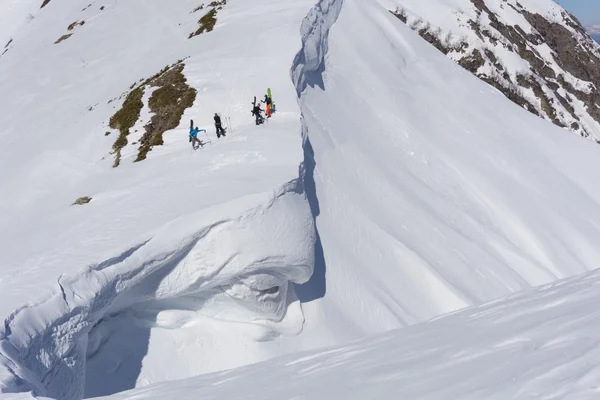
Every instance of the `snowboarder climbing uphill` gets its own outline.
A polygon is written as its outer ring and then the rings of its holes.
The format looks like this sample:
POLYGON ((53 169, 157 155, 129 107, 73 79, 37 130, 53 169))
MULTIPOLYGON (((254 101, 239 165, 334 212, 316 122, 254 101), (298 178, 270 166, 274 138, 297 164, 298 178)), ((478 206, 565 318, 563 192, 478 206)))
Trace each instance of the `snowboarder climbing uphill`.
POLYGON ((217 138, 220 138, 221 134, 223 136, 227 136, 225 134, 225 130, 223 129, 220 116, 219 117, 218 113, 215 113, 214 117, 215 125, 216 130, 217 138))
POLYGON ((207 132, 203 129, 201 130, 197 127, 193 128, 193 120, 191 120, 190 127, 189 140, 192 144, 192 146, 196 151, 199 147, 203 147, 203 143, 197 138, 198 133, 202 131, 203 132, 207 132))
POLYGON ((264 119, 262 115, 260 114, 264 111, 260 108, 260 105, 254 105, 252 112, 252 116, 253 114, 255 117, 256 126, 257 125, 259 125, 263 123, 264 121, 264 119))
POLYGON ((272 102, 271 98, 267 95, 265 95, 264 100, 261 101, 261 102, 266 104, 265 109, 265 113, 267 118, 270 118, 271 116, 271 108, 272 102))
POLYGON ((256 117, 255 118, 256 125, 261 125, 264 121, 264 119, 261 114, 263 110, 261 109, 259 104, 256 103, 256 97, 254 97, 253 106, 252 110, 251 111, 252 115, 256 117))

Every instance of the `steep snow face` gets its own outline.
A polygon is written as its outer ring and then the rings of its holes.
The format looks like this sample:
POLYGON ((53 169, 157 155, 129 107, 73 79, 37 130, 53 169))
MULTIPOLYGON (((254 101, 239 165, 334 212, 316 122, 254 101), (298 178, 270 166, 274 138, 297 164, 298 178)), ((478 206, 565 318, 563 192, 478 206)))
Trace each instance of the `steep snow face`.
POLYGON ((349 345, 296 355, 291 355, 248 367, 121 394, 111 399, 192 399, 200 396, 204 399, 236 398, 242 392, 245 399, 270 399, 293 398, 327 399, 338 398, 359 400, 364 398, 391 399, 403 398, 418 399, 524 399, 535 398, 594 399, 598 397, 600 342, 596 334, 600 326, 600 316, 596 309, 600 298, 600 274, 595 273, 563 281, 446 316, 431 322, 391 332, 349 345))
POLYGON ((317 224, 324 258, 316 263, 315 276, 325 276, 324 298, 304 307, 307 323, 305 335, 312 331, 312 320, 329 327, 320 340, 332 342, 331 337, 358 338, 368 334, 420 322, 439 314, 599 267, 600 213, 600 191, 595 170, 600 167, 599 148, 523 110, 443 56, 382 7, 365 0, 346 0, 327 37, 334 2, 306 20, 304 51, 295 59, 301 64, 291 72, 302 93, 300 101, 307 137, 307 154, 314 152, 314 179, 318 203, 317 224))
POLYGON ((395 13, 413 29, 459 64, 504 93, 510 99, 533 113, 591 139, 600 141, 600 46, 590 38, 578 21, 552 0, 440 0, 425 2, 414 0, 381 0, 380 3, 395 13))

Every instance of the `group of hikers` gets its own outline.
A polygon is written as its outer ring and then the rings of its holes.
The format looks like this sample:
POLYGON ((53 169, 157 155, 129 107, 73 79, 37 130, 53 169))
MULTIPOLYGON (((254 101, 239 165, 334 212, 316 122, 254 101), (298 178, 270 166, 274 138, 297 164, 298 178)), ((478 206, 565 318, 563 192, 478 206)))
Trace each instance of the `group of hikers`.
MULTIPOLYGON (((198 127, 194 127, 193 120, 191 120, 190 125, 189 142, 191 142, 194 149, 194 151, 205 144, 197 137, 199 132, 206 132, 206 129, 199 129, 198 127)), ((218 139, 222 136, 226 136, 225 132, 226 132, 222 125, 221 117, 216 112, 213 118, 214 118, 215 125, 217 137, 218 139)))
MULTIPOLYGON (((263 111, 260 107, 260 104, 256 104, 256 97, 253 103, 252 115, 255 116, 255 121, 256 125, 260 125, 260 124, 264 123, 264 119, 262 116, 263 111)), ((262 101, 261 99, 261 103, 265 103, 265 108, 264 112, 266 116, 266 118, 270 118, 272 114, 273 110, 273 104, 271 96, 267 93, 262 101)), ((269 92, 270 94, 270 89, 269 92)))
MULTIPOLYGON (((254 99, 253 106, 251 112, 255 119, 256 126, 265 123, 265 118, 270 118, 275 110, 275 107, 271 95, 270 87, 261 102, 261 103, 265 103, 265 110, 261 110, 260 104, 256 104, 256 96, 254 99), (264 111, 265 117, 262 116, 264 111)), ((205 144, 197 137, 199 132, 206 132, 206 130, 194 126, 193 120, 191 120, 190 125, 189 142, 191 142, 194 149, 194 151, 205 144)), ((216 112, 213 118, 216 130, 217 138, 224 137, 226 136, 226 131, 223 127, 220 115, 216 112)))

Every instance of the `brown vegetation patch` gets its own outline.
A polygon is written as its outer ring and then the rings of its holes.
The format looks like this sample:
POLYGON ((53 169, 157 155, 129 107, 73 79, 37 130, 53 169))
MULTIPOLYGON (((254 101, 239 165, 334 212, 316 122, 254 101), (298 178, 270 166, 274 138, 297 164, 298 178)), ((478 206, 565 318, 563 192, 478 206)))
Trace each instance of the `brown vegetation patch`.
POLYGON ((85 196, 77 199, 72 205, 83 205, 89 203, 92 199, 91 197, 85 196))
POLYGON ((84 25, 85 23, 85 21, 83 20, 81 21, 76 21, 70 24, 67 29, 69 31, 73 30, 75 27, 84 25))
POLYGON ((163 145, 163 133, 177 127, 185 110, 193 105, 196 97, 197 91, 188 85, 185 76, 183 75, 184 63, 179 63, 150 82, 151 86, 158 87, 153 93, 149 100, 148 106, 153 113, 151 120, 145 127, 145 132, 140 141, 140 146, 136 162, 145 159, 152 146, 163 145))
POLYGON ((119 135, 113 145, 113 151, 115 155, 115 162, 112 167, 116 167, 119 165, 121 156, 121 149, 127 145, 127 137, 130 133, 130 129, 138 120, 143 104, 142 99, 144 92, 143 87, 139 87, 128 94, 121 108, 110 118, 109 125, 112 129, 119 130, 119 135))
MULTIPOLYGON (((127 96, 122 106, 110 119, 109 126, 119 131, 119 135, 113 145, 113 153, 115 157, 114 168, 119 165, 121 158, 121 151, 128 143, 127 138, 131 129, 139 119, 143 103, 142 99, 147 86, 151 86, 156 88, 150 97, 148 105, 154 115, 145 127, 145 132, 139 142, 140 144, 135 162, 144 160, 152 147, 163 144, 163 133, 178 126, 184 111, 193 105, 196 97, 196 90, 188 85, 183 72, 185 65, 182 59, 176 63, 166 67, 148 79, 141 79, 138 88, 134 83, 129 89, 135 88, 127 96)), ((105 135, 111 134, 108 131, 105 135)))
POLYGON ((139 87, 129 93, 126 98, 121 108, 110 118, 109 125, 111 128, 119 130, 128 129, 132 127, 138 119, 143 105, 142 99, 144 92, 143 87, 139 87))
POLYGON ((195 13, 198 11, 203 10, 205 6, 206 5, 202 4, 201 5, 197 7, 193 10, 190 13, 190 14, 195 13))
POLYGON ((74 34, 70 33, 72 34, 66 34, 62 36, 56 41, 55 42, 54 44, 58 44, 67 39, 71 37, 74 34))
MULTIPOLYGON (((217 12, 223 8, 226 4, 227 0, 222 0, 218 1, 213 1, 208 5, 210 9, 207 13, 200 18, 198 22, 199 27, 196 31, 191 33, 188 37, 189 39, 206 32, 211 32, 216 24, 217 20, 217 12)), ((201 9, 200 6, 198 9, 194 10, 194 12, 198 10, 203 9, 203 5, 201 9)))

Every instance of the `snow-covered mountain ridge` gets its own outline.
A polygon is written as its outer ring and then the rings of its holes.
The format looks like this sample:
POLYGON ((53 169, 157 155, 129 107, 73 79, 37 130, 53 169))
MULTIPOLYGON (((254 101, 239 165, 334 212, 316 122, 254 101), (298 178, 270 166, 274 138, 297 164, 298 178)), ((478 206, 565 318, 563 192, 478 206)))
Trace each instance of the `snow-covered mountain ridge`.
POLYGON ((484 0, 442 0, 431 2, 421 2, 414 0, 381 0, 385 5, 422 36, 462 66, 501 91, 511 100, 533 113, 596 141, 600 140, 600 45, 591 39, 577 19, 552 1, 484 0))
MULTIPOLYGON (((288 353, 344 343, 393 329, 417 324, 448 312, 592 270, 600 265, 600 189, 595 171, 600 167, 599 147, 526 112, 443 56, 374 0, 322 0, 318 2, 290 0, 229 1, 218 12, 213 30, 194 36, 206 15, 197 2, 153 0, 66 3, 52 0, 28 22, 11 30, 12 47, 0 60, 2 146, 0 150, 0 316, 0 390, 68 400, 107 395, 154 384, 179 385, 175 380, 254 363, 288 353), (165 130, 142 162, 135 162, 143 129, 153 119, 151 86, 144 88, 139 115, 111 131, 106 127, 136 84, 182 59, 185 82, 197 95, 174 129, 165 130), (268 124, 256 127, 249 113, 250 101, 271 86, 278 110, 268 124), (198 151, 192 150, 186 136, 190 118, 213 140, 198 151), (210 124, 216 110, 232 120, 227 137, 216 140, 210 124), (131 123, 119 168, 113 168, 116 133, 131 123), (40 141, 23 122, 31 120, 51 134, 40 141), (75 21, 82 21, 71 36, 55 44, 75 21), (86 195, 92 200, 80 206, 70 204, 86 195)), ((232 398, 249 395, 232 385, 232 398)), ((158 387, 151 387, 141 396, 150 396, 158 387)))

